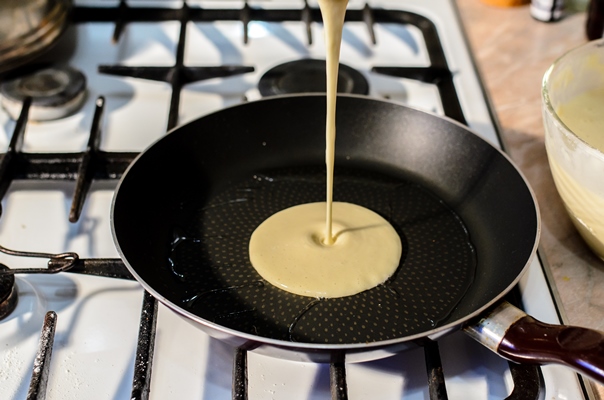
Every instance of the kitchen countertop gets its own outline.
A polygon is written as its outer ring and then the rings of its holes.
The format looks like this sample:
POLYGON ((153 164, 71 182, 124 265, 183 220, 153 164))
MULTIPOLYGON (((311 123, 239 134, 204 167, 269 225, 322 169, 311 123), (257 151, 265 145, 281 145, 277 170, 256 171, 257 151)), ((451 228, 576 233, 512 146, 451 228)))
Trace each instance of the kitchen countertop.
MULTIPOLYGON (((588 327, 604 331, 604 263, 589 250, 570 221, 554 185, 548 164, 544 141, 544 130, 542 120, 540 87, 543 74, 553 61, 567 51, 587 41, 585 34, 586 12, 570 13, 558 22, 546 23, 535 20, 531 17, 528 5, 506 8, 490 6, 476 0, 457 0, 459 11, 479 70, 499 120, 505 145, 512 158, 524 173, 536 193, 542 219, 541 250, 552 272, 568 321, 574 325, 588 327)), ((604 385, 593 385, 599 399, 604 399, 604 385)))

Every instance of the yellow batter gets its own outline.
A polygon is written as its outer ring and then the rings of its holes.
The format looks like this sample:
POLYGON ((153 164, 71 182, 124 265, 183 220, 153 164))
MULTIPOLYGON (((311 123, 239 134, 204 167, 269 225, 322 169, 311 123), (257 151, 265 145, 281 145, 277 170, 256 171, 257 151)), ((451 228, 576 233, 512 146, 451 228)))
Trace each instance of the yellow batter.
POLYGON ((262 277, 279 288, 299 295, 315 297, 341 297, 355 294, 383 283, 396 271, 400 260, 402 249, 400 238, 390 224, 379 215, 363 207, 349 203, 333 202, 333 222, 334 242, 331 246, 325 243, 324 230, 325 202, 298 205, 281 211, 268 218, 253 233, 250 242, 250 258, 253 265, 262 277))
POLYGON ((347 0, 319 0, 325 28, 327 85, 326 150, 326 202, 298 205, 274 214, 261 224, 253 233, 249 244, 250 260, 253 266, 265 280, 282 289, 299 295, 324 298, 332 298, 353 295, 385 282, 397 269, 402 251, 401 241, 393 227, 379 215, 363 207, 347 203, 333 202, 333 178, 336 130, 335 120, 337 85, 340 47, 347 0))
POLYGON ((586 142, 604 153, 604 88, 597 88, 581 94, 560 105, 556 111, 559 117, 569 129, 586 142))
POLYGON ((323 18, 325 34, 326 52, 326 95, 327 99, 326 122, 326 198, 326 244, 333 244, 332 223, 332 208, 334 164, 336 132, 336 103, 340 48, 346 8, 348 0, 319 0, 319 4, 323 18))
MULTIPOLYGON (((575 226, 588 244, 600 258, 604 259, 604 195, 579 183, 559 166, 553 156, 550 160, 550 164, 557 189, 565 203, 575 226)), ((556 112, 565 125, 580 138, 600 151, 604 153, 604 88, 597 88, 582 93, 559 105, 556 112)), ((573 162, 582 163, 589 169, 590 159, 578 159, 573 162)), ((594 181, 594 187, 600 184, 594 181)))
POLYGON ((550 160, 550 166, 556 187, 565 204, 572 221, 581 235, 590 247, 600 258, 604 259, 604 197, 600 196, 591 190, 581 185, 560 167, 555 160, 550 160))

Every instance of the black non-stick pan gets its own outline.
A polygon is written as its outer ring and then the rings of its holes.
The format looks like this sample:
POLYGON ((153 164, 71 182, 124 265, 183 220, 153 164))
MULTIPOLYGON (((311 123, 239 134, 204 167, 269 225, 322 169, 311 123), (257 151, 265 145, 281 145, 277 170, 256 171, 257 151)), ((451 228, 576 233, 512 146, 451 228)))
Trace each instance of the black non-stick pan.
POLYGON ((325 200, 325 96, 319 95, 274 97, 225 109, 177 128, 146 150, 131 166, 120 183, 114 199, 112 225, 117 246, 128 268, 147 290, 172 309, 212 335, 237 346, 245 346, 267 354, 298 360, 329 361, 333 353, 346 354, 348 361, 367 360, 399 351, 422 339, 433 339, 462 327, 509 358, 522 361, 534 343, 553 342, 535 360, 569 363, 598 378, 603 374, 601 368, 589 366, 602 361, 602 334, 575 328, 552 328, 546 341, 537 327, 538 340, 522 332, 514 343, 508 340, 517 331, 525 332, 530 318, 500 300, 517 282, 535 254, 540 226, 535 200, 523 177, 504 154, 456 122, 392 103, 361 97, 343 96, 338 99, 334 200, 359 204, 377 212, 390 222, 402 238, 403 252, 398 270, 387 282, 357 295, 333 299, 318 299, 290 294, 269 284, 258 275, 249 262, 248 245, 251 233, 265 218, 292 205, 325 200), (576 348, 571 353, 561 351, 569 342, 576 348))

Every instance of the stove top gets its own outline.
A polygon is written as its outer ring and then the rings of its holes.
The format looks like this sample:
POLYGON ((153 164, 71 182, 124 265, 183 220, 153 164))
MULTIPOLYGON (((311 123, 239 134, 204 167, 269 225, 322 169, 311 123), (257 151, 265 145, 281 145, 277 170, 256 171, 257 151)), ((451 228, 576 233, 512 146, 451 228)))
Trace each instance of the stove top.
MULTIPOLYGON (((0 194, 3 199, 0 220, 0 245, 23 253, 1 254, 0 262, 11 268, 59 269, 73 266, 68 273, 15 275, 18 300, 14 310, 0 322, 0 398, 65 399, 98 398, 164 398, 357 399, 493 399, 588 398, 581 377, 558 366, 535 367, 513 366, 459 332, 419 348, 376 361, 354 364, 335 362, 330 365, 289 362, 235 349, 201 332, 146 294, 123 266, 111 237, 110 206, 117 180, 137 154, 176 126, 225 107, 261 98, 265 94, 258 82, 281 65, 303 59, 320 60, 325 58, 320 15, 316 2, 292 1, 232 1, 76 1, 71 16, 73 23, 56 46, 42 61, 73 67, 84 73, 88 89, 80 109, 59 120, 27 121, 35 104, 26 103, 19 108, 20 120, 14 121, 7 110, 0 110, 0 145, 5 155, 0 163, 0 194)), ((366 80, 366 95, 391 100, 461 121, 496 146, 501 147, 497 123, 477 73, 453 1, 359 1, 351 0, 344 30, 341 61, 366 80)), ((537 257, 515 292, 526 311, 543 321, 558 323, 559 317, 542 264, 537 257)))

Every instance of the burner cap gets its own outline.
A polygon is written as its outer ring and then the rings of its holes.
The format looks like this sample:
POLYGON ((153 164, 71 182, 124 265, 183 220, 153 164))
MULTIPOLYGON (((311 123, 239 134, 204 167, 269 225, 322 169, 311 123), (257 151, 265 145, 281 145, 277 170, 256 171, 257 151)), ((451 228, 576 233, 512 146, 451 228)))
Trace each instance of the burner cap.
POLYGON ((3 83, 0 85, 1 101, 2 105, 13 119, 17 119, 21 111, 23 100, 27 97, 32 97, 32 103, 29 114, 29 120, 36 121, 46 121, 65 117, 80 108, 85 100, 86 84, 86 77, 79 71, 70 67, 48 67, 3 83))
MULTIPOLYGON (((18 292, 15 284, 15 280, 14 275, 0 275, 0 320, 1 320, 8 316, 15 308, 17 304, 17 294, 18 292)), ((9 270, 6 266, 0 264, 0 270, 9 270)))
MULTIPOLYGON (((269 96, 281 94, 295 93, 322 92, 326 92, 326 69, 324 60, 308 59, 304 59, 281 64, 275 67, 266 72, 261 78, 259 82, 258 88, 262 96, 269 96)), ((338 92, 343 93, 352 93, 365 95, 369 93, 369 88, 368 83, 364 76, 358 71, 344 64, 340 64, 338 78, 338 92)))

